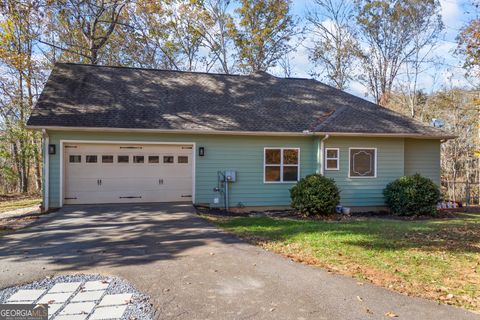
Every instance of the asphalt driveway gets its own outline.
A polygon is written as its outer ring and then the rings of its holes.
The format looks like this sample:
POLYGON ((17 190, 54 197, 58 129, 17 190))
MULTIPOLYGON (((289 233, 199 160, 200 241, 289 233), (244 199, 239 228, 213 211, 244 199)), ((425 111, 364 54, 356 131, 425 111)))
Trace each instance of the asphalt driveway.
POLYGON ((426 300, 408 297, 368 284, 361 285, 354 279, 330 274, 319 269, 299 264, 259 248, 244 243, 233 236, 222 232, 194 214, 194 210, 189 204, 151 204, 147 205, 121 205, 73 206, 67 207, 43 219, 37 225, 0 237, 0 288, 40 279, 48 275, 80 273, 98 273, 122 277, 150 296, 157 310, 156 315, 159 319, 386 319, 385 313, 394 312, 401 319, 480 319, 479 315, 460 309, 437 304, 426 300))

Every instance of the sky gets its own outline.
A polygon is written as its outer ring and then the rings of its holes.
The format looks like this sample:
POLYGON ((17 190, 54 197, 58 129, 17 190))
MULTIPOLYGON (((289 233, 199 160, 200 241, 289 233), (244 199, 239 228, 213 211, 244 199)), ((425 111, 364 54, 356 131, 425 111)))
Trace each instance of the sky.
MULTIPOLYGON (((465 77, 465 71, 462 67, 463 62, 461 57, 454 55, 453 51, 456 49, 456 38, 460 29, 475 17, 479 15, 478 9, 473 7, 470 0, 440 0, 442 19, 445 27, 439 40, 438 45, 432 55, 436 57, 435 62, 425 73, 421 75, 420 84, 426 93, 445 87, 472 87, 472 80, 465 77)), ((307 43, 298 47, 291 57, 292 77, 302 77, 311 78, 310 74, 313 65, 308 61, 307 43)), ((313 0, 292 0, 293 5, 292 10, 293 14, 300 17, 304 17, 307 9, 313 5, 313 0)), ((368 90, 360 83, 355 81, 350 84, 348 91, 356 95, 365 97, 368 90)), ((275 73, 281 71, 277 70, 271 70, 275 73)))

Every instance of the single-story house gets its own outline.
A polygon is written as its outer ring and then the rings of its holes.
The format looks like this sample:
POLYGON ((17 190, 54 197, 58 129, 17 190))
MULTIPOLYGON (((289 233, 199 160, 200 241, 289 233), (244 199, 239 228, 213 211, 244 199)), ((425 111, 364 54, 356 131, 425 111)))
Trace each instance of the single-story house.
POLYGON ((389 182, 401 176, 419 173, 440 183, 440 143, 451 136, 438 128, 430 127, 375 104, 311 79, 281 78, 262 72, 245 75, 232 75, 59 63, 54 68, 28 121, 28 128, 44 131, 44 207, 56 208, 71 204, 189 201, 201 205, 239 207, 261 207, 288 206, 290 202, 289 190, 300 178, 313 173, 318 173, 334 178, 341 191, 341 204, 355 209, 384 207, 382 191, 389 182))

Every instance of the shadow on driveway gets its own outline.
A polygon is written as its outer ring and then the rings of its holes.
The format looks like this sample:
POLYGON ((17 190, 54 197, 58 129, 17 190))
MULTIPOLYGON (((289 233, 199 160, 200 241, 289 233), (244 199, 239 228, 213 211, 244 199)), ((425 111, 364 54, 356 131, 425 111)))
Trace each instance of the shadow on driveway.
POLYGON ((48 217, 49 221, 41 220, 37 225, 0 237, 0 259, 12 259, 18 262, 41 259, 58 266, 64 265, 66 269, 83 269, 102 266, 112 267, 145 264, 167 259, 174 259, 185 251, 200 247, 212 241, 230 243, 239 242, 235 237, 221 232, 193 214, 195 209, 189 204, 163 204, 133 205, 122 205, 68 206, 48 217))

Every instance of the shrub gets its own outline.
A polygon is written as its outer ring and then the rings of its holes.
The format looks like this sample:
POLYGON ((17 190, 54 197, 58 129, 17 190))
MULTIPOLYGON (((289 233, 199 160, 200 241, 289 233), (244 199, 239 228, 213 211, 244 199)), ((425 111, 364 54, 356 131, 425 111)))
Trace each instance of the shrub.
POLYGON ((323 214, 330 214, 334 212, 335 206, 339 203, 340 197, 339 191, 333 179, 317 174, 311 174, 300 180, 295 186, 290 189, 291 201, 291 205, 301 213, 306 215, 323 214))
POLYGON ((416 173, 415 175, 402 177, 388 184, 383 192, 386 203, 393 213, 397 214, 410 216, 415 215, 433 215, 437 213, 436 205, 440 198, 440 192, 438 186, 431 180, 416 173))

